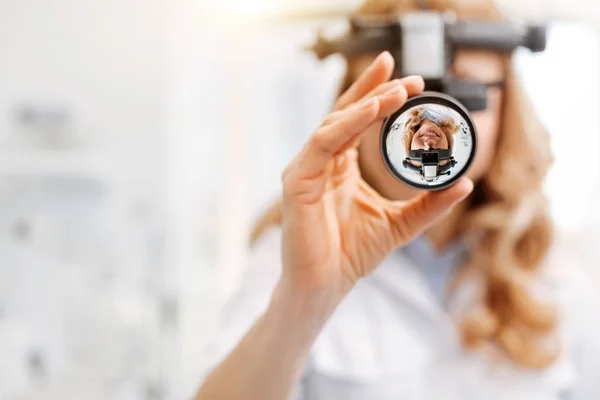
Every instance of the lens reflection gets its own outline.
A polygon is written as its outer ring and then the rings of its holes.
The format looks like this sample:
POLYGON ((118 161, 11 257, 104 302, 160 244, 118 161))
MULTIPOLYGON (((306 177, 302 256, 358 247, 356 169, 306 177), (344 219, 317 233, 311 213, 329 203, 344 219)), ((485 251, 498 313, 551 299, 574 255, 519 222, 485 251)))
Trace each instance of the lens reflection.
POLYGON ((425 103, 409 108, 397 116, 391 124, 383 143, 389 166, 393 173, 408 184, 414 183, 417 187, 436 187, 445 186, 464 172, 474 154, 474 140, 470 125, 458 111, 446 105, 425 103))

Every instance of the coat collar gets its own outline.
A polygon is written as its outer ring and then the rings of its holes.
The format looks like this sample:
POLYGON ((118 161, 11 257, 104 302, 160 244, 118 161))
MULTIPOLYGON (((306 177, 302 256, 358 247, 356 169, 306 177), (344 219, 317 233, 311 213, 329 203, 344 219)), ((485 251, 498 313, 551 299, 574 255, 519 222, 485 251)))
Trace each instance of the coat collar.
POLYGON ((468 258, 468 249, 463 243, 458 242, 450 246, 442 252, 436 253, 431 244, 425 237, 419 237, 408 245, 392 253, 388 257, 372 275, 372 281, 390 296, 405 304, 416 311, 424 321, 432 327, 430 331, 434 341, 438 343, 444 343, 453 342, 455 348, 461 348, 456 325, 456 318, 472 304, 477 293, 477 280, 465 280, 451 296, 446 300, 446 289, 454 274, 468 258), (433 274, 441 274, 444 285, 436 288, 431 279, 433 274), (448 332, 454 333, 449 336, 448 332))

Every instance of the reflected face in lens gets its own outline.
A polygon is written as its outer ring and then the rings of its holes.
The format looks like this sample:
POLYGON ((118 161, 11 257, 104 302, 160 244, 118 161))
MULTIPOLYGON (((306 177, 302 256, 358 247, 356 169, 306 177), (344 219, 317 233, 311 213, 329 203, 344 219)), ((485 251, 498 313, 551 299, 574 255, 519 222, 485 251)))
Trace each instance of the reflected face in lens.
POLYGON ((427 119, 424 119, 419 128, 412 138, 410 146, 411 150, 420 150, 418 149, 428 150, 433 148, 438 149, 449 149, 449 145, 448 140, 441 128, 431 121, 427 119))
MULTIPOLYGON (((359 155, 359 161, 362 176, 372 187, 385 197, 394 200, 406 200, 417 196, 420 192, 413 188, 398 183, 396 178, 388 171, 380 154, 380 142, 378 134, 384 121, 373 125, 373 135, 364 135, 360 142, 359 155)), ((477 153, 471 166, 466 175, 476 182, 486 174, 491 166, 495 156, 495 148, 500 129, 504 93, 502 89, 491 86, 488 90, 488 108, 484 111, 473 112, 471 116, 476 127, 478 135, 477 153)), ((499 81, 505 78, 505 57, 492 52, 473 50, 458 50, 451 72, 459 78, 482 83, 499 81)), ((377 54, 355 57, 349 65, 349 70, 352 80, 356 79, 372 61, 377 54)))
POLYGON ((459 103, 435 94, 427 94, 419 98, 411 99, 399 110, 386 120, 385 130, 381 132, 381 153, 390 172, 397 178, 410 186, 420 188, 441 188, 451 184, 468 170, 475 153, 476 138, 473 132, 473 126, 466 112, 459 103))

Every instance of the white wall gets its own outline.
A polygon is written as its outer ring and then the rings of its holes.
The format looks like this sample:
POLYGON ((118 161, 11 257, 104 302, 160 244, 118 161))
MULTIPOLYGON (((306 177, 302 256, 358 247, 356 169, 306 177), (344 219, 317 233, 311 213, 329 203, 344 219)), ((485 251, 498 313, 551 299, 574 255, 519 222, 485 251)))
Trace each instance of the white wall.
POLYGON ((170 302, 164 299, 164 201, 165 195, 167 72, 167 54, 170 6, 168 1, 116 0, 107 1, 27 0, 0 2, 0 186, 2 202, 0 209, 0 270, 3 277, 0 292, 0 399, 62 399, 67 398, 108 399, 152 398, 166 389, 162 346, 166 346, 164 322, 170 302), (16 115, 23 105, 39 111, 66 113, 70 118, 57 126, 45 120, 19 126, 16 115), (42 139, 52 133, 53 140, 42 139))
POLYGON ((132 137, 155 137, 160 130, 164 93, 166 10, 165 2, 133 0, 121 1, 23 0, 18 2, 6 1, 0 2, 0 47, 2 51, 0 98, 2 110, 0 130, 4 136, 11 131, 11 110, 21 102, 45 102, 63 104, 73 116, 81 135, 90 139, 120 141, 132 137))
POLYGON ((593 155, 600 150, 600 62, 600 32, 591 26, 562 23, 549 30, 548 45, 546 52, 535 54, 522 52, 517 60, 517 66, 526 88, 541 119, 550 131, 555 162, 549 177, 547 187, 552 203, 555 218, 562 229, 576 231, 589 221, 590 215, 597 208, 595 200, 600 193, 600 158, 593 155))

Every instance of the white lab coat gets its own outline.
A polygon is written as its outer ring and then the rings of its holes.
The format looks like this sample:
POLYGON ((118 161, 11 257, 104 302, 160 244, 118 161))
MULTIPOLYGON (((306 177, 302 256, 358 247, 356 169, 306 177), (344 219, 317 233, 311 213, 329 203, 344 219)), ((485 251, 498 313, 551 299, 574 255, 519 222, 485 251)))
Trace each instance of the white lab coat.
MULTIPOLYGON (((492 362, 482 354, 464 350, 459 340, 454 318, 477 303, 476 279, 463 283, 444 309, 413 263, 399 251, 391 254, 373 274, 361 280, 338 307, 313 345, 304 375, 293 398, 312 400, 411 400, 416 399, 471 400, 529 400, 556 399, 591 400, 600 399, 600 304, 587 279, 569 265, 547 272, 536 286, 537 293, 547 297, 559 307, 561 319, 560 334, 563 341, 563 354, 556 363, 542 371, 528 370, 500 360, 492 362)), ((240 289, 225 310, 223 324, 206 354, 206 372, 229 353, 267 305, 273 288, 280 274, 280 230, 273 228, 265 233, 254 247, 246 276, 240 289)))

